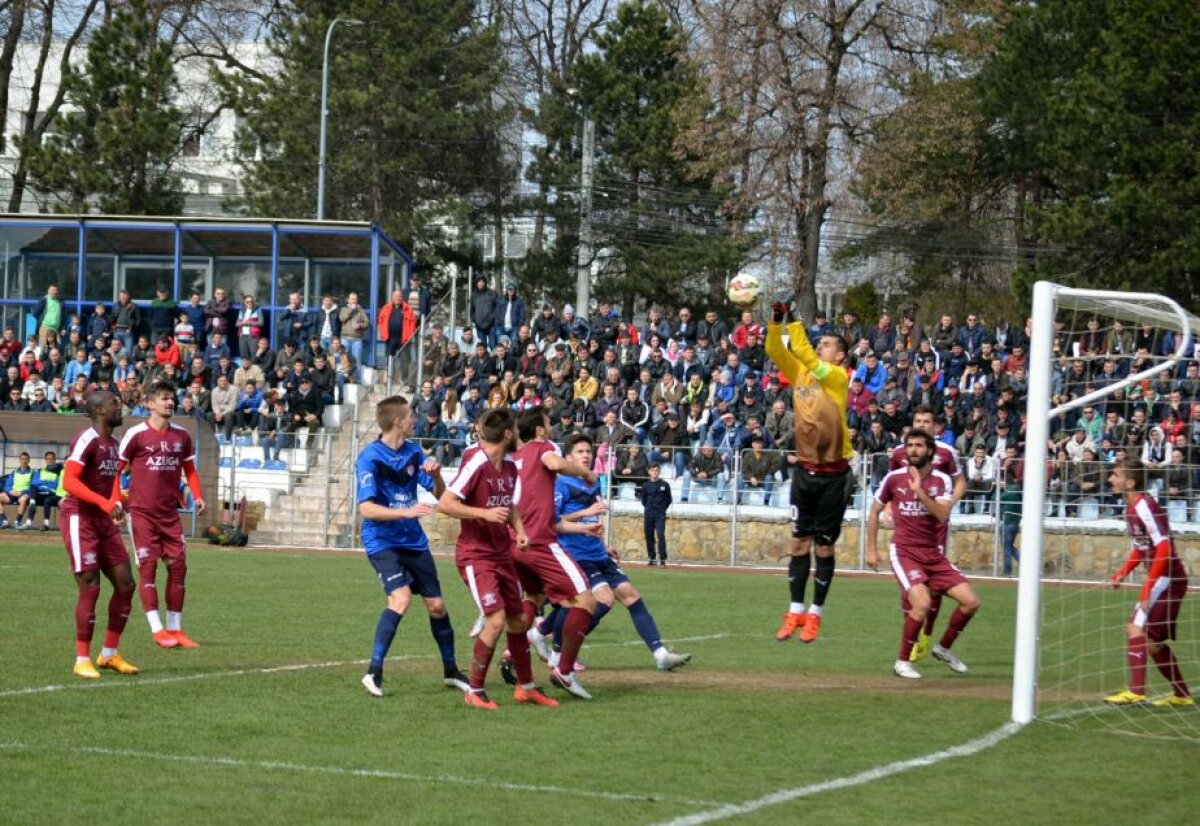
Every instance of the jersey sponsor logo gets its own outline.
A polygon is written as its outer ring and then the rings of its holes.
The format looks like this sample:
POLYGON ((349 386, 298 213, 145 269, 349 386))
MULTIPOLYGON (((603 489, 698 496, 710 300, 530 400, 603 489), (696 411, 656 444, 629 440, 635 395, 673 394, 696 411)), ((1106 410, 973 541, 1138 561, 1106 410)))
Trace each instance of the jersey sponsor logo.
POLYGON ((502 495, 490 495, 487 500, 485 507, 489 508, 496 507, 509 507, 512 503, 512 496, 507 494, 502 495))
POLYGON ((180 468, 181 464, 179 457, 174 455, 152 455, 145 458, 144 466, 148 469, 156 471, 170 470, 180 468))
MULTIPOLYGON (((928 513, 925 507, 920 501, 910 500, 898 500, 896 504, 900 514, 908 516, 920 516, 928 513)), ((931 491, 929 495, 933 495, 931 491)))

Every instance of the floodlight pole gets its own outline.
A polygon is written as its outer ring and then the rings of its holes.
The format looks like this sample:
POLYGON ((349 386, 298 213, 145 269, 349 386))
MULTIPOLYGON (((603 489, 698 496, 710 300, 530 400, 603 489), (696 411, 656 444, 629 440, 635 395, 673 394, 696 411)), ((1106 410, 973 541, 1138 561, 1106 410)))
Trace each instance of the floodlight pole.
POLYGON ((362 21, 350 18, 335 18, 328 26, 324 42, 322 73, 322 83, 320 113, 319 174, 318 183, 318 195, 316 215, 318 221, 324 220, 326 158, 327 148, 328 83, 329 55, 331 40, 335 27, 339 22, 350 26, 363 25, 362 21))

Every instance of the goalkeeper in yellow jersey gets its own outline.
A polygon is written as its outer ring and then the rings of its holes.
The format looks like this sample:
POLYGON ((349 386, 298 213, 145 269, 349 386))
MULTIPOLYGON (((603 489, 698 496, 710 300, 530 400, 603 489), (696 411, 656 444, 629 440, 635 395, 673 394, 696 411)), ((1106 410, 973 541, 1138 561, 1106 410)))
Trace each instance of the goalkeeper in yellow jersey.
POLYGON ((773 304, 774 319, 768 327, 766 352, 792 386, 795 426, 795 456, 793 461, 790 499, 791 545, 788 575, 791 594, 789 610, 785 614, 776 638, 782 642, 798 631, 801 642, 810 643, 819 635, 823 608, 835 569, 834 546, 840 534, 845 510, 857 487, 850 463, 853 452, 846 418, 849 377, 843 365, 849 347, 839 335, 824 334, 813 349, 802 321, 786 324, 787 342, 783 342, 787 304, 773 304), (815 546, 816 561, 812 602, 806 608, 805 597, 815 546))

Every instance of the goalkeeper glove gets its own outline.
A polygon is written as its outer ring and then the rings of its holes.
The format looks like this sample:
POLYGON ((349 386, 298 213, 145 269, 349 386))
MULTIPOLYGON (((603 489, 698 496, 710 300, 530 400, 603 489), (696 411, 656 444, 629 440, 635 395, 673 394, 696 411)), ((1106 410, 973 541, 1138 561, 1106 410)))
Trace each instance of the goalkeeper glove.
POLYGON ((777 324, 783 323, 789 319, 790 311, 787 303, 783 301, 776 301, 771 304, 773 315, 773 321, 777 324))

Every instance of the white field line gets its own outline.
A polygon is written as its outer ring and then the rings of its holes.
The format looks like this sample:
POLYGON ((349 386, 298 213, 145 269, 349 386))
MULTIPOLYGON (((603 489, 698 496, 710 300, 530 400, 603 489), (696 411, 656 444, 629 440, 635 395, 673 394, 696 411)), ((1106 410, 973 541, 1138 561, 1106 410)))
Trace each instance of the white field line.
POLYGON ((707 811, 684 816, 663 822, 657 826, 696 826, 742 815, 752 814, 765 808, 825 792, 860 786, 914 769, 929 766, 951 759, 971 756, 999 743, 1021 730, 1021 725, 1011 722, 975 740, 912 759, 885 764, 853 775, 795 788, 782 790, 743 803, 727 804, 707 811))
MULTIPOLYGON (((302 671, 368 664, 368 660, 354 660, 305 663, 256 669, 243 669, 209 672, 158 678, 142 678, 78 682, 38 686, 0 691, 0 699, 69 691, 141 687, 172 684, 195 681, 302 671)), ((716 634, 677 638, 669 641, 677 643, 701 641, 728 638, 730 634, 720 633, 716 634)), ((644 645, 640 640, 611 643, 596 643, 589 646, 593 648, 644 645)), ((435 654, 400 656, 389 658, 389 662, 434 659, 435 654)))
POLYGON ((382 770, 310 765, 279 761, 264 761, 222 756, 211 756, 159 753, 99 747, 57 747, 15 742, 0 742, 0 751, 47 751, 58 753, 127 758, 143 761, 160 761, 209 766, 258 769, 289 772, 403 781, 424 784, 448 784, 524 792, 544 793, 618 801, 651 802, 657 801, 692 806, 706 806, 721 805, 716 801, 698 800, 654 793, 627 793, 607 792, 568 787, 511 782, 442 774, 428 775, 382 770))

